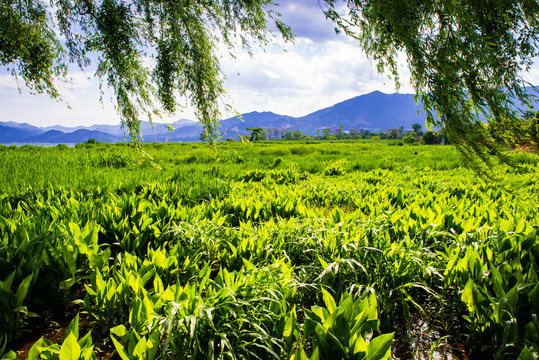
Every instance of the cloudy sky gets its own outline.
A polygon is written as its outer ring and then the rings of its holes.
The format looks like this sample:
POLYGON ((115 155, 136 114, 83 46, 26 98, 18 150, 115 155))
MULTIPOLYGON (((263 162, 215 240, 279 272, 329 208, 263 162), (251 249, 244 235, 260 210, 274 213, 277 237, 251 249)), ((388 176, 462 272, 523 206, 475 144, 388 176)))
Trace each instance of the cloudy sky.
MULTIPOLYGON (((285 44, 279 41, 262 49, 255 49, 252 56, 242 51, 237 52, 235 59, 230 59, 225 51, 222 55, 221 65, 227 79, 225 85, 229 96, 223 100, 240 113, 255 111, 267 111, 294 116, 301 116, 350 98, 377 90, 389 93, 395 92, 394 81, 377 73, 374 63, 369 60, 354 41, 341 34, 337 35, 331 22, 326 20, 316 0, 281 1, 278 11, 283 14, 283 21, 291 26, 296 36, 294 44, 285 44)), ((100 124, 119 124, 119 119, 110 100, 112 93, 105 88, 102 102, 100 102, 99 82, 93 78, 91 71, 84 73, 77 69, 71 73, 72 83, 60 85, 64 102, 57 103, 42 95, 29 95, 22 82, 18 82, 4 70, 0 68, 0 121, 26 122, 38 126, 58 125, 69 126, 100 124)), ((408 73, 402 58, 400 93, 412 93, 408 81, 408 73)), ((188 108, 173 117, 194 119, 193 111, 188 108)), ((528 81, 539 80, 539 65, 528 77, 528 81)), ((162 119, 168 123, 174 119, 162 119)), ((222 117, 235 115, 231 112, 222 117)))

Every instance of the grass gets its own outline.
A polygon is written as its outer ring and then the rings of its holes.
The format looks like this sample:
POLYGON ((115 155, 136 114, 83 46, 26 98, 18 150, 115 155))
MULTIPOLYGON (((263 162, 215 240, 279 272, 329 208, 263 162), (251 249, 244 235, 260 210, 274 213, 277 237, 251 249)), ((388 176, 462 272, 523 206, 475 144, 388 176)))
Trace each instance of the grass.
MULTIPOLYGON (((536 330, 537 256, 538 191, 536 154, 512 153, 529 172, 516 175, 512 169, 500 167, 498 182, 486 182, 462 166, 459 154, 450 146, 400 146, 396 142, 292 143, 285 142, 204 144, 146 144, 141 152, 125 145, 92 144, 73 148, 1 147, 0 200, 0 297, 1 304, 0 345, 11 351, 23 332, 42 327, 47 313, 80 312, 90 326, 93 338, 80 339, 80 347, 101 358, 103 349, 114 349, 121 358, 234 357, 315 358, 338 354, 344 358, 360 357, 370 351, 385 359, 394 338, 393 356, 412 357, 416 351, 429 352, 433 349, 414 348, 412 342, 417 324, 426 324, 429 333, 439 334, 430 345, 466 343, 470 355, 508 358, 537 353, 539 341, 536 330), (348 316, 364 313, 369 317, 352 319, 348 316), (355 323, 355 329, 333 325, 355 323)), ((64 345, 48 343, 45 338, 33 352, 59 351, 64 345)), ((70 339, 64 350, 76 347, 70 339)))

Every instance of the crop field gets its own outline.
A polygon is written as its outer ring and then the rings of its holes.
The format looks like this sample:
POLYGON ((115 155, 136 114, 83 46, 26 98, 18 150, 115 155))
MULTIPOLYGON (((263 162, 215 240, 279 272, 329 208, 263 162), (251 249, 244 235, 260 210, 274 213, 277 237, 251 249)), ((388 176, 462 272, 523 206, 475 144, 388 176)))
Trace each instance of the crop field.
POLYGON ((453 146, 402 146, 396 142, 284 142, 196 144, 146 144, 142 152, 124 144, 80 144, 76 147, 0 147, 0 357, 7 359, 318 359, 462 359, 467 358, 536 359, 539 353, 539 200, 538 155, 521 152, 509 153, 521 169, 498 166, 495 181, 486 181, 464 166, 453 146))

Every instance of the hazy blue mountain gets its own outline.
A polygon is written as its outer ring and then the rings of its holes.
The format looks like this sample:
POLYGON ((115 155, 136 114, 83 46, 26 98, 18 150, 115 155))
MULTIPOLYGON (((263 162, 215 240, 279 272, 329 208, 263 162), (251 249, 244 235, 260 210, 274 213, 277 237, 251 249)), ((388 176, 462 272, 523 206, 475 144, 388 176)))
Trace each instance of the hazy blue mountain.
POLYGON ((37 134, 45 132, 46 130, 42 128, 26 123, 19 123, 11 121, 7 121, 9 122, 0 122, 0 125, 13 128, 20 129, 33 133, 37 134))
POLYGON ((73 132, 67 133, 57 130, 51 130, 39 135, 27 138, 24 142, 35 143, 77 143, 86 142, 88 139, 93 138, 100 142, 114 142, 123 141, 123 138, 102 132, 84 129, 80 129, 73 132))
POLYGON ((276 114, 272 112, 251 112, 240 115, 242 117, 232 117, 221 121, 222 136, 225 138, 230 137, 235 138, 237 134, 244 136, 251 133, 246 128, 255 128, 260 127, 266 129, 280 129, 297 130, 296 125, 297 119, 293 117, 284 115, 276 114))
POLYGON ((417 105, 412 94, 387 94, 377 91, 371 93, 353 98, 339 103, 327 108, 320 110, 297 119, 297 127, 307 132, 311 132, 316 129, 329 128, 333 130, 344 124, 344 129, 351 129, 386 130, 403 126, 406 129, 411 129, 411 124, 416 123, 425 124, 426 114, 417 115, 422 106, 417 105))
MULTIPOLYGON (((220 121, 220 130, 223 140, 229 137, 236 138, 237 134, 246 135, 250 133, 247 128, 261 127, 267 130, 271 129, 288 130, 292 131, 297 130, 307 134, 313 135, 325 128, 334 130, 342 125, 346 129, 385 131, 389 129, 402 127, 409 130, 415 122, 424 126, 426 115, 422 110, 421 104, 417 105, 412 94, 387 94, 376 91, 365 95, 358 96, 331 106, 297 118, 268 112, 252 112, 241 115, 241 119, 237 117, 233 117, 220 121)), ((12 122, 0 122, 0 143, 75 143, 87 141, 90 137, 102 142, 115 142, 124 141, 125 137, 124 132, 120 125, 95 125, 84 127, 69 128, 58 126, 44 128, 12 122)), ((186 119, 181 119, 172 124, 175 131, 170 132, 163 123, 154 123, 153 128, 149 122, 141 122, 142 142, 161 142, 198 141, 203 128, 196 122, 186 119)), ((529 93, 536 94, 531 88, 526 88, 529 93)), ((537 102, 534 107, 535 111, 539 110, 537 102)))
MULTIPOLYGON (((245 135, 251 132, 245 129, 252 127, 275 128, 292 128, 296 119, 289 116, 281 115, 270 112, 253 112, 242 114, 241 118, 236 116, 220 121, 219 130, 224 140, 228 137, 237 138, 237 134, 245 135)), ((143 137, 143 141, 147 142, 178 141, 198 141, 203 128, 202 125, 192 122, 191 125, 187 125, 178 127, 175 122, 173 132, 168 131, 163 133, 151 134, 143 137)))
POLYGON ((32 136, 33 132, 23 128, 14 127, 6 126, 2 123, 0 126, 0 143, 5 144, 9 144, 19 142, 24 142, 24 140, 30 136, 32 136))
POLYGON ((185 126, 174 126, 174 132, 167 130, 163 132, 151 133, 148 135, 142 135, 142 141, 147 142, 167 142, 190 141, 199 141, 199 135, 202 130, 202 126, 194 125, 189 125, 185 126))
POLYGON ((244 135, 251 133, 245 128, 256 127, 261 127, 265 129, 297 130, 307 134, 314 135, 316 131, 325 128, 334 130, 344 124, 345 131, 351 129, 379 130, 383 131, 394 128, 398 128, 402 126, 406 129, 411 129, 414 122, 424 125, 426 117, 424 114, 418 115, 420 108, 415 102, 413 94, 385 94, 375 90, 375 92, 353 98, 298 118, 267 112, 254 112, 242 115, 243 122, 235 117, 221 121, 221 129, 227 134, 223 137, 228 137, 237 133, 244 135))
MULTIPOLYGON (((51 130, 57 130, 66 133, 72 133, 77 130, 88 130, 101 132, 121 137, 123 138, 124 134, 124 131, 120 125, 113 125, 99 124, 99 125, 68 127, 58 125, 41 128, 45 132, 51 130)), ((152 127, 151 122, 143 121, 141 123, 141 132, 142 136, 150 135, 163 134, 169 131, 164 124, 155 122, 152 127)), ((193 121, 188 119, 181 119, 171 124, 174 128, 197 124, 193 121)))

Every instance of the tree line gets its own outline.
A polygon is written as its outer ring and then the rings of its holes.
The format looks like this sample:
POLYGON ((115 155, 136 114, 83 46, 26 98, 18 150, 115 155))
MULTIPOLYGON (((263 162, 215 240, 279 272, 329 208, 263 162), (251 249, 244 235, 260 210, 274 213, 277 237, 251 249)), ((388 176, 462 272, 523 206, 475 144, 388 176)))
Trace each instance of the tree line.
MULTIPOLYGON (((313 136, 297 130, 270 128, 265 129, 260 127, 246 129, 250 134, 240 138, 247 141, 275 140, 292 141, 305 140, 324 140, 389 139, 402 140, 405 144, 420 143, 429 145, 436 144, 445 144, 449 142, 444 128, 439 131, 428 130, 424 131, 419 123, 413 123, 411 129, 404 129, 403 126, 385 131, 377 131, 351 128, 347 130, 341 125, 334 129, 327 127, 316 130, 313 136)), ((539 112, 528 111, 521 119, 517 126, 508 127, 504 121, 490 121, 486 123, 478 123, 478 131, 482 132, 485 139, 491 143, 507 148, 523 147, 539 151, 539 112)))
MULTIPOLYGON (((260 127, 245 129, 251 133, 244 136, 238 135, 241 140, 254 142, 266 140, 280 140, 287 141, 328 140, 332 141, 341 140, 372 139, 392 139, 401 140, 406 143, 441 144, 444 138, 443 130, 438 132, 429 130, 424 132, 422 126, 415 122, 410 129, 405 130, 403 126, 385 131, 375 131, 367 129, 359 129, 351 128, 347 130, 341 125, 334 129, 327 127, 316 129, 314 135, 310 135, 298 130, 294 130, 275 128, 269 128, 265 129, 260 127)), ((234 139, 228 138, 229 142, 234 139)))

